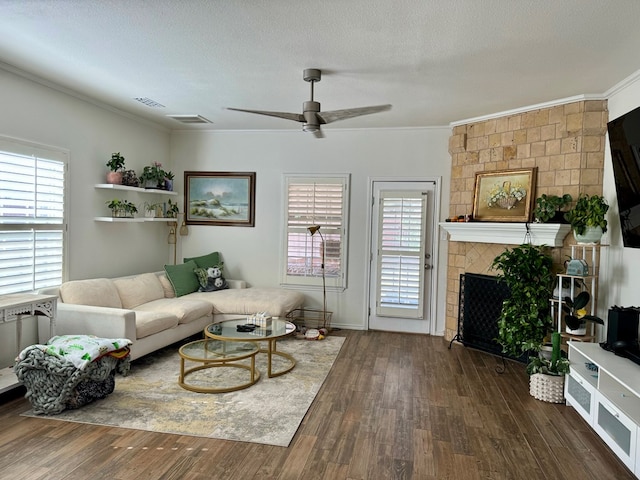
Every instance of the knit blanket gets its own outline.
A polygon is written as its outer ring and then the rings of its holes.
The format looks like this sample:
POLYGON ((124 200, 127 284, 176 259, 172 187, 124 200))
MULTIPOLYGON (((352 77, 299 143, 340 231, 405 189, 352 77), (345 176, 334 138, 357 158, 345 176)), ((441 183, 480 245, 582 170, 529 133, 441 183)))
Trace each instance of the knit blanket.
POLYGON ((129 350, 128 346, 133 342, 127 339, 112 339, 100 338, 90 335, 62 335, 51 338, 46 345, 32 345, 24 349, 19 355, 16 361, 24 360, 31 349, 37 349, 42 351, 47 354, 57 357, 71 363, 78 369, 82 370, 90 363, 106 355, 110 355, 118 358, 122 358, 129 354, 129 350))
POLYGON ((46 345, 33 345, 24 349, 15 360, 14 371, 18 379, 27 389, 25 396, 32 404, 34 412, 38 414, 57 414, 68 408, 78 408, 97 399, 101 399, 112 393, 115 387, 115 372, 126 375, 130 365, 129 349, 130 341, 126 339, 106 339, 83 335, 54 336, 46 345))

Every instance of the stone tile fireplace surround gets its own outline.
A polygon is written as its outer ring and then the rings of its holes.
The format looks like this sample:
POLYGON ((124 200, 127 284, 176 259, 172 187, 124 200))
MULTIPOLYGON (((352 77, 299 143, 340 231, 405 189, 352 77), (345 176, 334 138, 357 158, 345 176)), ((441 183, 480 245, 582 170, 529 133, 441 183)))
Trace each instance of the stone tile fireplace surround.
MULTIPOLYGON (((475 172, 538 167, 535 198, 544 193, 559 195, 569 193, 576 199, 580 193, 602 194, 605 137, 608 114, 606 100, 583 100, 476 122, 454 126, 449 142, 449 150, 452 161, 450 206, 449 217, 471 214, 473 207, 475 172)), ((459 280, 462 273, 496 274, 490 267, 492 260, 510 246, 505 244, 450 241, 448 254, 445 338, 450 341, 457 332, 459 280)), ((564 256, 570 253, 568 245, 574 241, 570 233, 565 239, 563 247, 553 249, 554 264, 560 265, 564 256)))

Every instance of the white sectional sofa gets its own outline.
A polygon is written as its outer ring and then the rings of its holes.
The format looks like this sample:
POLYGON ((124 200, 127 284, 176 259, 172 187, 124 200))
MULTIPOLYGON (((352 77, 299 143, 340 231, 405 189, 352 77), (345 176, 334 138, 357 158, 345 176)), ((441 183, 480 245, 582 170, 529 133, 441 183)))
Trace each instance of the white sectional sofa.
MULTIPOLYGON (((89 334, 107 338, 127 338, 132 341, 131 360, 135 359, 202 331, 207 324, 267 311, 273 317, 284 317, 286 313, 302 306, 304 299, 303 293, 282 288, 246 288, 246 282, 239 280, 227 280, 229 289, 207 292, 194 291, 188 293, 163 271, 110 279, 100 278, 65 282, 59 287, 43 289, 38 293, 55 294, 59 296, 55 334, 89 334)), ((45 344, 49 339, 49 319, 39 318, 39 342, 45 344)), ((187 274, 189 269, 182 268, 187 274)))

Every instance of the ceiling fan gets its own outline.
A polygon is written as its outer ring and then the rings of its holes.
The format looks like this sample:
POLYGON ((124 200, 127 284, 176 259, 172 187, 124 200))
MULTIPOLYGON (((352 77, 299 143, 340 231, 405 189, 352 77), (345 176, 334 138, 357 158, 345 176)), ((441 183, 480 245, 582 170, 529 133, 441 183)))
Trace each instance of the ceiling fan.
POLYGON ((338 110, 324 112, 320 111, 320 103, 314 100, 314 83, 321 81, 321 70, 317 69, 305 69, 303 72, 303 79, 311 84, 311 100, 303 102, 303 114, 283 112, 253 110, 234 108, 226 108, 230 110, 251 113, 282 118, 303 123, 303 131, 314 133, 317 138, 323 137, 320 127, 321 125, 360 116, 386 111, 392 109, 390 104, 338 110))

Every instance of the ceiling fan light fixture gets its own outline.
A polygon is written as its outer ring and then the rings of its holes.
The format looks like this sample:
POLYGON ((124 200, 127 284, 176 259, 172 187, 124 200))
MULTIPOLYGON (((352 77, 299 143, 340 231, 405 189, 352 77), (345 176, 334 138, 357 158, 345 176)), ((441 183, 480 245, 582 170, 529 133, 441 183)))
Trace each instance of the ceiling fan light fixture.
POLYGON ((320 129, 318 125, 303 124, 303 131, 313 133, 317 132, 320 129))

